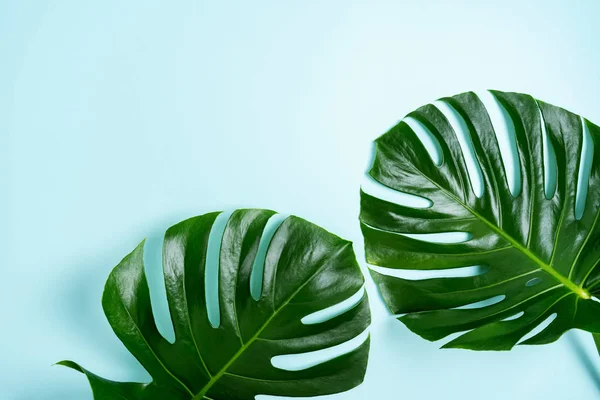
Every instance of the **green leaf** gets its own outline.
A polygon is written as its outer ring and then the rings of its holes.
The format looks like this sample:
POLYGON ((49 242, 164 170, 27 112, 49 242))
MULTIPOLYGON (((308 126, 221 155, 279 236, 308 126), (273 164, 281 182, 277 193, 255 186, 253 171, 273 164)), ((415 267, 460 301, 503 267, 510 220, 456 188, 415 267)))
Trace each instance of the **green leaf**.
POLYGON ((263 286, 257 301, 251 295, 251 275, 265 226, 275 213, 269 210, 236 210, 228 220, 220 245, 218 277, 218 305, 220 309, 220 324, 215 329, 209 321, 206 294, 205 269, 210 231, 219 213, 211 213, 186 220, 167 229, 163 249, 163 265, 168 301, 176 339, 170 344, 158 331, 153 317, 143 263, 143 242, 116 266, 108 278, 102 301, 104 311, 115 333, 153 378, 150 383, 122 383, 105 380, 70 361, 58 363, 84 373, 89 380, 96 400, 126 399, 131 400, 197 399, 231 400, 253 399, 258 394, 289 396, 311 396, 335 393, 351 389, 362 382, 367 364, 369 339, 352 350, 320 364, 293 371, 273 367, 271 360, 273 356, 313 352, 345 343, 363 333, 371 321, 366 293, 350 310, 309 324, 301 321, 305 316, 336 305, 359 292, 364 282, 350 243, 302 219, 292 216, 285 219, 277 229, 269 245, 264 263, 263 286))
POLYGON ((600 183, 600 128, 576 115, 523 94, 491 92, 513 121, 521 184, 520 190, 513 196, 510 190, 496 135, 486 109, 478 96, 473 93, 466 93, 442 100, 464 120, 482 178, 483 190, 481 197, 476 197, 457 135, 445 114, 436 105, 427 105, 407 115, 430 131, 442 151, 441 163, 437 165, 415 133, 404 120, 376 140, 376 156, 369 175, 390 189, 430 199, 432 205, 425 208, 406 207, 362 192, 360 222, 365 239, 366 257, 370 265, 389 268, 371 268, 371 273, 392 313, 405 315, 398 317, 409 329, 428 340, 435 341, 455 333, 462 333, 443 347, 479 350, 509 350, 537 326, 555 316, 547 328, 520 343, 527 344, 543 344, 555 341, 567 330, 574 328, 600 333, 600 304, 591 298, 600 292, 600 183), (445 276, 417 280, 391 276, 390 270, 448 270, 470 266, 481 266, 481 274, 474 276, 445 276), (556 164, 556 190, 546 198, 544 174, 543 140, 546 133, 555 152, 556 164), (468 232, 472 237, 461 243, 434 243, 403 234, 426 234, 444 232, 468 232), (586 175, 580 167, 584 134, 589 134, 593 150, 588 193, 586 175), (576 215, 576 202, 585 200, 585 208, 580 220, 576 215), (577 184, 582 173, 583 190, 578 194, 577 184))

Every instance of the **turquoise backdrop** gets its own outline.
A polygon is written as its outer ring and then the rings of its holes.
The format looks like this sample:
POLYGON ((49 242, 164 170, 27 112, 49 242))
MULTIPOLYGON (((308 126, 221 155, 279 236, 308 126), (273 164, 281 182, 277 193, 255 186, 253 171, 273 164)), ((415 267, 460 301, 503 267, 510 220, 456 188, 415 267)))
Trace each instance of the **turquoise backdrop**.
MULTIPOLYGON (((145 237, 153 298, 160 300, 160 242, 165 228, 183 219, 214 210, 253 207, 269 208, 303 217, 355 242, 355 252, 362 261, 362 240, 358 224, 359 192, 375 138, 413 109, 438 98, 469 90, 495 89, 529 93, 600 123, 600 1, 246 1, 0 0, 0 271, 0 400, 86 400, 93 399, 84 376, 51 364, 62 359, 73 359, 102 376, 117 380, 144 380, 149 377, 112 334, 99 304, 104 281, 112 267, 145 237)), ((487 399, 593 399, 600 393, 600 361, 589 334, 571 331, 554 344, 542 347, 520 347, 509 354, 438 349, 440 344, 424 342, 389 315, 370 283, 368 289, 373 306, 372 349, 365 385, 331 399, 487 399)), ((156 313, 163 325, 167 306, 157 300, 156 313)))

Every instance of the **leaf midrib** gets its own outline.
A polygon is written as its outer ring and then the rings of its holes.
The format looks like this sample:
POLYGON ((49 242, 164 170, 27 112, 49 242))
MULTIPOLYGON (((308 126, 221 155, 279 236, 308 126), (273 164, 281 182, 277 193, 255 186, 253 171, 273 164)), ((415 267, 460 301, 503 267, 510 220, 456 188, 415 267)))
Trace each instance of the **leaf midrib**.
POLYGON ((527 248, 522 245, 515 239, 480 214, 453 194, 449 192, 444 188, 424 174, 417 168, 409 164, 411 168, 434 185, 447 196, 463 207, 478 219, 487 225, 491 229, 510 243, 524 254, 540 267, 540 268, 553 277, 578 296, 584 299, 590 299, 591 297, 588 291, 563 276, 555 270, 551 266, 543 261, 527 248))
POLYGON ((283 304, 278 308, 274 312, 271 316, 251 338, 247 341, 219 371, 218 373, 214 375, 208 383, 203 387, 201 391, 192 398, 192 400, 202 400, 211 388, 226 372, 228 368, 232 366, 243 353, 258 339, 260 335, 272 321, 291 301, 314 277, 318 275, 325 266, 351 244, 350 242, 346 243, 319 267, 311 276, 307 278, 305 282, 297 288, 283 304))

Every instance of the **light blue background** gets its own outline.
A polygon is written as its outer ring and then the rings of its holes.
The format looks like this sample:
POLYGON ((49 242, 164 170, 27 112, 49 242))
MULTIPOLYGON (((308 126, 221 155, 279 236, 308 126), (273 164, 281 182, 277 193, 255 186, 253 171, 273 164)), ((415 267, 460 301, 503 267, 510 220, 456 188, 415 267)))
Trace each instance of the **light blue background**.
MULTIPOLYGON (((357 219, 359 187, 370 158, 371 141, 413 109, 437 98, 469 90, 490 88, 524 92, 581 114, 598 124, 600 120, 600 81, 598 48, 600 4, 596 1, 402 1, 180 1, 73 1, 0 0, 0 249, 2 253, 0 303, 0 398, 10 400, 91 400, 86 380, 76 372, 49 365, 64 358, 73 359, 102 376, 118 380, 144 379, 146 375, 113 335, 101 311, 100 298, 104 281, 112 267, 144 237, 148 237, 148 265, 153 281, 158 281, 160 236, 167 227, 184 218, 214 210, 241 207, 261 207, 300 215, 354 242, 359 260, 364 256, 357 219)), ((371 358, 365 385, 335 399, 590 399, 598 396, 600 362, 589 334, 571 332, 550 346, 518 348, 510 353, 487 353, 437 349, 439 344, 422 341, 387 314, 371 285, 369 289, 374 311, 371 358)))

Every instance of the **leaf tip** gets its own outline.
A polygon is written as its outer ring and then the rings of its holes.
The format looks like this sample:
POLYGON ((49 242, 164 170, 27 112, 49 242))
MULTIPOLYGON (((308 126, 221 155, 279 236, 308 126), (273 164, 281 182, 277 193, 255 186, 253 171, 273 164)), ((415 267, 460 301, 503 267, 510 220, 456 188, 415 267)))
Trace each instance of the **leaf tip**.
POLYGON ((61 366, 69 368, 75 370, 79 372, 84 373, 83 368, 76 363, 72 361, 68 360, 63 360, 50 365, 53 366, 61 366))

